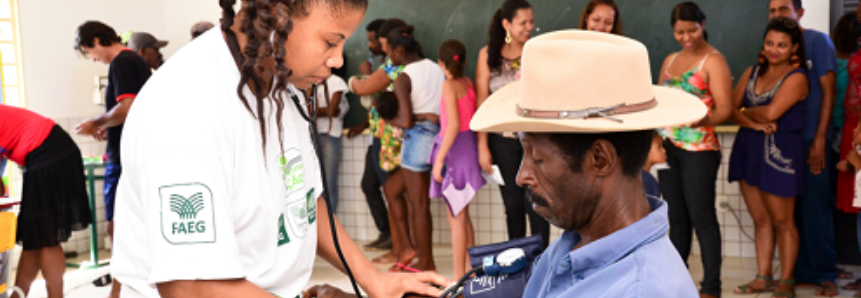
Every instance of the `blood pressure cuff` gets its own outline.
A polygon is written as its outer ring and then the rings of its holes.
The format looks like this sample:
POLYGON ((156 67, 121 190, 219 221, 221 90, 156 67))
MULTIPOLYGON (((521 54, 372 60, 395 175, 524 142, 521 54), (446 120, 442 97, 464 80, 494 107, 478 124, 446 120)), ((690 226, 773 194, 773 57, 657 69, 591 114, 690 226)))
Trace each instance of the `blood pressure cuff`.
POLYGON ((531 274, 532 264, 535 260, 544 250, 540 234, 526 238, 522 238, 502 243, 491 244, 478 247, 467 248, 470 257, 472 267, 482 266, 484 257, 489 256, 495 256, 510 248, 520 248, 524 250, 528 263, 524 269, 514 274, 502 274, 495 276, 489 276, 482 273, 467 281, 464 287, 464 297, 469 298, 518 298, 523 297, 523 293, 531 274))

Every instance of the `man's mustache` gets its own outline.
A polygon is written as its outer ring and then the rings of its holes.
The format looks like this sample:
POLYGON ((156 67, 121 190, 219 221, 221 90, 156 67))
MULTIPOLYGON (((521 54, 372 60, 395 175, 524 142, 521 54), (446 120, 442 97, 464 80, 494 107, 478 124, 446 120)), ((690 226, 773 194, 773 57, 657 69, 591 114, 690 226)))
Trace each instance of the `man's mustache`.
POLYGON ((536 195, 532 189, 532 188, 527 186, 526 189, 526 196, 527 198, 530 202, 539 206, 545 207, 549 207, 549 204, 546 199, 537 194, 536 195))

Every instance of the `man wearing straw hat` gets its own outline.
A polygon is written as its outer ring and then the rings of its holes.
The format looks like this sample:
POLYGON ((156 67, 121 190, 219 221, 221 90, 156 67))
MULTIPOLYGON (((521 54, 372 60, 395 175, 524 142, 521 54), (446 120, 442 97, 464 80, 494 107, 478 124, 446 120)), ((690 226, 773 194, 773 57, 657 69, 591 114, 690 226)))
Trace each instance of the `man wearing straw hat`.
MULTIPOLYGON (((695 123, 706 115, 706 108, 699 99, 682 91, 652 85, 647 49, 635 40, 615 35, 575 30, 548 33, 530 40, 523 49, 520 81, 510 84, 491 95, 476 113, 471 123, 472 130, 493 132, 518 131, 525 151, 516 183, 525 187, 535 210, 552 224, 565 230, 564 234, 550 245, 535 262, 523 297, 534 298, 569 297, 635 297, 650 298, 661 297, 683 298, 699 296, 683 261, 667 236, 669 228, 666 203, 655 197, 647 197, 640 176, 651 146, 654 128, 695 123)), ((354 297, 329 286, 312 287, 305 297, 329 298, 354 297)))
POLYGON ((669 228, 666 203, 659 198, 646 196, 640 176, 651 146, 652 132, 656 128, 693 123, 706 116, 706 108, 697 98, 680 91, 652 85, 647 49, 644 45, 634 40, 614 35, 575 30, 549 33, 530 40, 523 49, 521 79, 494 93, 480 108, 470 124, 474 131, 517 131, 525 152, 516 183, 527 188, 528 197, 537 213, 566 232, 553 242, 535 263, 524 297, 698 297, 697 291, 685 266, 666 234, 669 228))

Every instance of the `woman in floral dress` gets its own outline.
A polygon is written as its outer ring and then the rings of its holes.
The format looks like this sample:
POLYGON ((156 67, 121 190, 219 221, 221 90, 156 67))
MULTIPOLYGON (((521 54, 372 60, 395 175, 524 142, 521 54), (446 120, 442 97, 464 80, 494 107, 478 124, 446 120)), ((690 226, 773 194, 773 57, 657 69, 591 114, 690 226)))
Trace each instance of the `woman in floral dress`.
POLYGON ((696 123, 662 129, 661 133, 664 138, 669 169, 659 171, 659 181, 663 195, 669 206, 670 238, 683 260, 687 260, 691 250, 692 230, 695 230, 700 244, 704 273, 701 285, 701 297, 721 297, 720 269, 722 261, 722 242, 715 207, 716 194, 715 183, 721 160, 721 147, 715 132, 715 126, 727 121, 730 113, 732 82, 729 67, 724 57, 715 48, 708 44, 705 26, 705 15, 693 1, 677 5, 673 10, 671 21, 676 39, 682 46, 682 50, 667 57, 662 67, 660 84, 677 88, 697 96, 709 109, 708 116, 696 123))

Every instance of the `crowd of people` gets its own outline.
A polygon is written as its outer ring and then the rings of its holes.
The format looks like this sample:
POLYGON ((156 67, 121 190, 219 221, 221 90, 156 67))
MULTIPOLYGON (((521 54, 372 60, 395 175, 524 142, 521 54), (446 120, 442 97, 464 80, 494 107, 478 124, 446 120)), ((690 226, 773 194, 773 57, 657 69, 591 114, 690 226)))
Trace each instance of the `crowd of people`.
MULTIPOLYGON (((833 212, 859 213, 856 190, 861 168, 861 68, 859 11, 844 14, 830 36, 798 24, 805 12, 801 0, 770 0, 760 53, 734 85, 727 57, 707 41, 706 14, 695 2, 681 2, 670 11, 669 23, 680 48, 663 61, 653 100, 620 109, 609 99, 591 103, 612 113, 588 114, 583 121, 621 121, 620 128, 535 118, 565 118, 581 104, 552 102, 553 76, 589 81, 611 78, 604 73, 590 77, 582 74, 588 63, 573 64, 571 72, 550 72, 541 55, 569 57, 537 46, 524 66, 525 48, 551 39, 625 42, 622 16, 614 0, 591 0, 584 9, 577 30, 532 38, 535 8, 525 0, 506 0, 491 18, 487 46, 472 50, 454 38, 430 49, 416 38, 417 28, 398 18, 373 20, 365 27, 369 57, 349 79, 330 72, 343 66, 343 45, 364 17, 367 0, 332 0, 329 6, 315 4, 246 5, 237 13, 231 0, 221 0, 224 16, 221 26, 199 22, 192 29, 193 41, 165 63, 159 49, 168 44, 143 31, 131 34, 126 42, 108 25, 92 20, 79 26, 75 49, 95 61, 110 65, 105 96, 106 113, 78 124, 74 132, 108 142, 104 190, 108 235, 115 237, 112 297, 164 297, 189 291, 271 292, 287 297, 302 291, 314 259, 298 257, 301 252, 315 251, 341 270, 330 230, 316 225, 329 222, 326 210, 337 211, 342 139, 370 132, 361 186, 380 236, 364 248, 388 252, 369 262, 336 225, 347 260, 365 291, 387 297, 393 293, 438 294, 427 282, 444 285, 433 256, 430 198, 443 198, 447 205, 455 279, 472 269, 467 248, 476 244, 468 206, 489 176, 498 172, 509 240, 539 234, 547 256, 534 264, 535 272, 559 272, 558 264, 586 260, 593 281, 562 289, 550 285, 556 280, 530 281, 525 297, 562 297, 598 286, 611 295, 628 293, 629 287, 613 288, 608 276, 628 276, 633 265, 671 275, 685 273, 695 231, 704 265, 699 297, 721 297, 722 236, 717 218, 715 185, 723 154, 716 127, 731 122, 740 127, 729 158, 728 180, 737 182, 754 223, 757 272, 751 281, 734 289, 738 294, 772 292, 774 297, 795 297, 795 283, 815 284, 818 296, 838 296, 836 280, 852 276, 837 268, 833 212), (359 125, 345 128, 344 117, 351 108, 347 93, 370 98, 367 119, 359 125), (701 116, 695 107, 673 106, 684 114, 659 119, 666 108, 654 103, 683 95, 706 107, 701 116), (678 253, 638 264, 627 256, 656 255, 670 247, 678 253), (651 113, 650 124, 624 122, 627 113, 651 113), (550 224, 566 229, 562 237, 550 244, 550 224), (466 64, 476 58, 475 81, 466 76, 466 64), (780 272, 772 272, 775 249, 779 252, 780 272), (623 253, 614 261, 597 249, 623 253), (178 113, 206 106, 206 112, 192 115, 178 113), (380 281, 398 281, 400 286, 388 290, 380 281), (614 203, 613 196, 646 198, 614 203), (372 263, 389 265, 388 272, 377 272, 372 263), (168 144, 196 144, 181 151, 168 144), (653 165, 668 164, 653 177, 653 165), (544 101, 521 97, 527 91, 544 101), (266 246, 267 237, 277 240, 277 246, 266 246), (559 157, 566 163, 542 163, 559 157), (170 103, 172 113, 159 108, 170 103)), ((50 297, 62 297, 62 242, 91 223, 77 147, 54 122, 27 110, 0 105, 0 154, 26 169, 17 240, 25 246, 16 284, 27 293, 39 270, 46 277, 50 297)), ((688 297, 695 286, 674 280, 664 289, 647 288, 646 293, 688 297)), ((602 57, 593 49, 569 49, 585 57, 602 57)), ((617 94, 642 95, 634 84, 617 94)), ((861 279, 848 287, 861 290, 861 279)), ((594 91, 600 98, 617 96, 594 91)))

